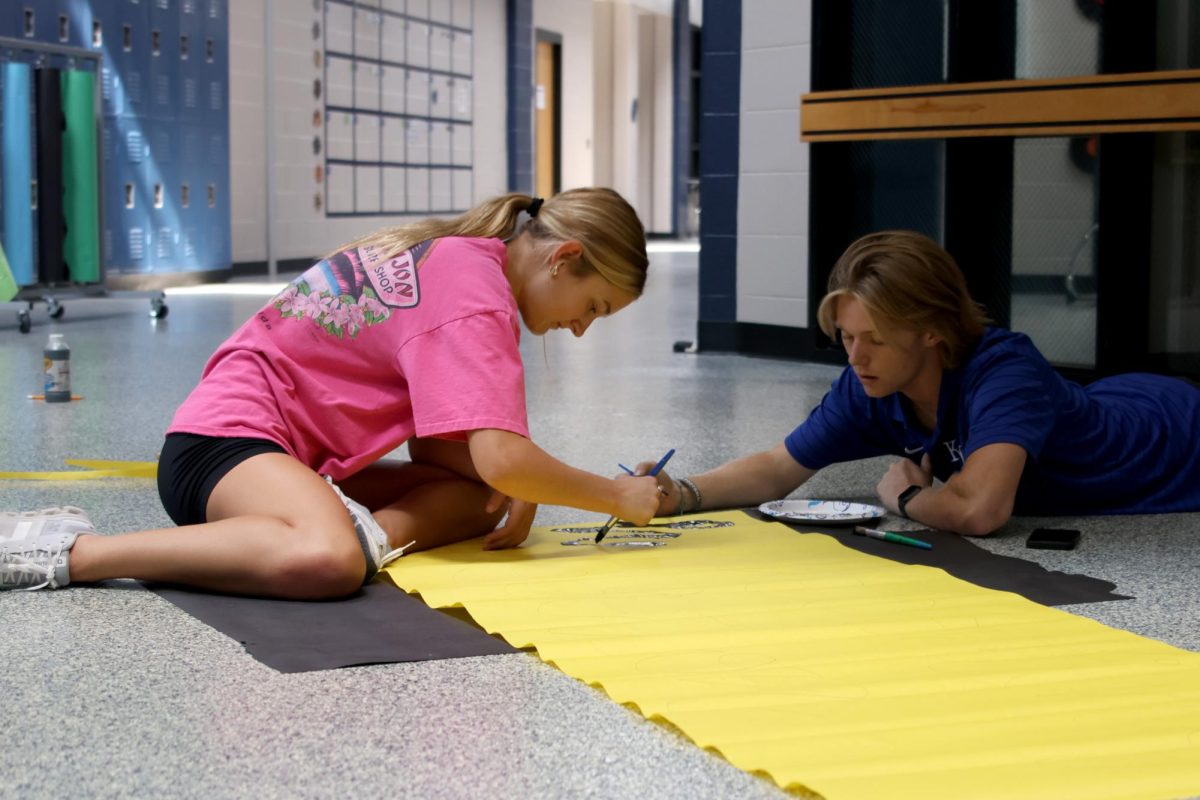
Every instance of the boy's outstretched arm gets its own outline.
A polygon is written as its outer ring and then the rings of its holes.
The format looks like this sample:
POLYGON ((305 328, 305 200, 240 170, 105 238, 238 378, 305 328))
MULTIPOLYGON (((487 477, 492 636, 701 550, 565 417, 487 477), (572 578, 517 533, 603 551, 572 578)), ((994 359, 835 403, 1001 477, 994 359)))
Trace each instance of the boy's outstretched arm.
MULTIPOLYGON (((702 509, 707 510, 750 506, 785 497, 812 477, 817 472, 798 463, 782 443, 773 448, 736 459, 712 470, 688 477, 701 493, 702 509)), ((657 478, 668 494, 662 497, 658 514, 666 516, 680 513, 679 485, 665 472, 660 472, 657 478)), ((645 475, 653 466, 653 462, 642 462, 633 471, 638 475, 645 475)), ((683 505, 693 511, 694 498, 689 498, 683 505)))

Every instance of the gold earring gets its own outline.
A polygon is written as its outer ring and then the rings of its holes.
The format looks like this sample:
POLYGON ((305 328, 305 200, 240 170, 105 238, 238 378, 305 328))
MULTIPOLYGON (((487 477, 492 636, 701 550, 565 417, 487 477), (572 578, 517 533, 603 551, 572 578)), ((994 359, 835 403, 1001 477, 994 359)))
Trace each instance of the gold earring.
POLYGON ((551 268, 551 274, 552 278, 557 276, 560 265, 560 263, 554 263, 551 268))

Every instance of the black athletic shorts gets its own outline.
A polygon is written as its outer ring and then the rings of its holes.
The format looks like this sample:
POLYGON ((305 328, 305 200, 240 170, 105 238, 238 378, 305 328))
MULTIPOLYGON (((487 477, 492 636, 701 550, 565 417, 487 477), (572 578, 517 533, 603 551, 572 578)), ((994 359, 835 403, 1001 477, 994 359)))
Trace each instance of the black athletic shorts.
POLYGON ((181 526, 206 522, 206 509, 208 500, 217 483, 233 468, 250 457, 263 453, 287 453, 284 448, 272 441, 253 438, 222 438, 183 433, 171 433, 166 436, 159 460, 157 475, 160 497, 165 509, 174 522, 181 526))

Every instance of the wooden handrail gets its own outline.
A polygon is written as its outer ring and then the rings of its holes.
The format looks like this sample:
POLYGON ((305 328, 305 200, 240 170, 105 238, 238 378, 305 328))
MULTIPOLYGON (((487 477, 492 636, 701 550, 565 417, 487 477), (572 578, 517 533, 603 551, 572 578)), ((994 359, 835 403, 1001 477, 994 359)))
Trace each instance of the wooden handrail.
POLYGON ((1146 131, 1200 130, 1200 69, 1008 81, 927 85, 851 91, 813 92, 801 97, 801 139, 805 142, 998 136, 1041 136, 1146 131))

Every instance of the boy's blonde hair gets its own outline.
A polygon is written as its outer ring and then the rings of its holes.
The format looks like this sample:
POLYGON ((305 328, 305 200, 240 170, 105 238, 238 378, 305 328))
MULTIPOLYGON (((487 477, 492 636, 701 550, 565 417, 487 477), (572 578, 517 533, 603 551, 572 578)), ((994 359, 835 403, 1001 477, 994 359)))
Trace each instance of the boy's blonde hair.
MULTIPOLYGON (((648 264, 644 229, 632 207, 616 192, 607 188, 580 188, 566 191, 546 199, 520 233, 548 243, 577 240, 583 249, 580 265, 583 272, 595 271, 616 287, 637 297, 644 289, 648 264)), ((520 212, 530 208, 535 198, 519 193, 509 193, 483 202, 458 217, 450 219, 431 218, 379 230, 344 245, 341 250, 373 245, 387 255, 394 255, 423 241, 446 236, 489 238, 507 238, 513 234, 520 212)))
POLYGON ((845 296, 856 297, 875 323, 935 334, 941 339, 940 352, 943 367, 959 367, 982 336, 988 319, 983 309, 970 297, 964 276, 951 255, 930 238, 912 231, 890 230, 867 235, 852 243, 838 260, 829 278, 828 291, 818 309, 818 324, 827 336, 837 340, 836 312, 838 298, 845 296))

